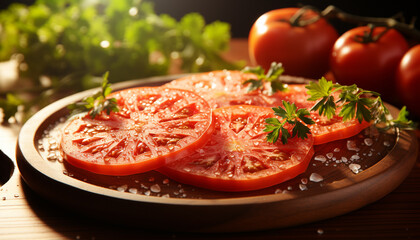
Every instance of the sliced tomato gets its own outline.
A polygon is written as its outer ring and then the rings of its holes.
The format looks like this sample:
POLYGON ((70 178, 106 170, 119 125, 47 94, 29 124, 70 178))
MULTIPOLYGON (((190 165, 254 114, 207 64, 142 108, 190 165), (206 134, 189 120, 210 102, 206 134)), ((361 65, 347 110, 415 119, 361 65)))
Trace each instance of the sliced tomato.
POLYGON ((364 129, 371 125, 369 122, 363 121, 360 124, 359 121, 355 119, 344 121, 341 119, 343 118, 336 115, 329 119, 316 113, 311 112, 311 117, 315 122, 315 124, 307 126, 310 128, 311 132, 314 137, 314 145, 318 145, 337 140, 344 139, 351 137, 358 134, 364 129))
POLYGON ((190 154, 203 145, 212 134, 214 127, 212 119, 212 111, 207 102, 196 94, 187 90, 167 89, 156 87, 145 87, 125 90, 115 93, 110 96, 116 98, 120 111, 109 115, 103 114, 92 119, 87 115, 72 119, 63 131, 61 145, 65 159, 72 165, 95 173, 109 175, 126 175, 149 171, 190 154))
POLYGON ((190 75, 186 77, 174 80, 164 86, 166 87, 184 89, 193 91, 208 101, 210 105, 213 109, 226 106, 237 105, 246 105, 269 106, 280 104, 282 101, 278 102, 278 98, 264 94, 264 90, 257 90, 249 92, 249 88, 248 84, 244 85, 243 82, 250 79, 256 79, 256 75, 248 73, 244 73, 239 71, 232 71, 224 70, 222 71, 215 71, 190 75))
MULTIPOLYGON (((177 79, 164 86, 185 89, 193 91, 197 93, 209 102, 213 109, 224 106, 239 105, 243 104, 270 107, 276 107, 281 106, 281 102, 284 101, 295 103, 298 108, 305 108, 310 110, 316 102, 307 100, 309 97, 305 84, 289 84, 287 90, 270 95, 263 90, 259 90, 248 92, 248 86, 242 83, 249 79, 256 78, 254 74, 243 73, 239 71, 231 71, 223 70, 191 75, 183 78, 177 79)), ((321 117, 317 112, 311 112, 311 116, 316 123, 310 127, 316 145, 350 137, 357 134, 370 124, 366 122, 359 123, 357 120, 350 120, 343 122, 341 117, 336 116, 329 120, 325 117, 321 117)), ((270 89, 266 85, 264 89, 270 89)))
MULTIPOLYGON (((307 126, 309 127, 314 138, 314 145, 318 145, 337 140, 348 138, 357 134, 370 125, 370 123, 365 121, 360 122, 356 119, 348 120, 343 122, 343 118, 338 116, 338 114, 342 108, 338 108, 335 115, 330 119, 324 116, 320 116, 317 112, 310 111, 311 116, 310 117, 314 120, 315 124, 307 126)), ((315 105, 316 101, 308 101, 309 96, 306 91, 305 84, 294 84, 288 86, 288 90, 284 92, 277 92, 276 95, 279 99, 295 103, 298 108, 305 108, 309 110, 315 105)), ((334 96, 337 100, 340 93, 336 92, 336 96, 334 96)))
MULTIPOLYGON (((271 108, 265 107, 241 105, 219 108, 214 111, 215 131, 205 146, 198 149, 191 155, 162 167, 158 171, 179 182, 209 189, 221 191, 246 191, 259 189, 275 185, 295 177, 306 170, 313 154, 313 138, 310 136, 304 140, 296 137, 289 139, 287 144, 283 145, 280 140, 274 144, 266 142, 265 122, 266 118, 275 117, 271 108)), ((291 125, 286 126, 291 133, 291 125)))

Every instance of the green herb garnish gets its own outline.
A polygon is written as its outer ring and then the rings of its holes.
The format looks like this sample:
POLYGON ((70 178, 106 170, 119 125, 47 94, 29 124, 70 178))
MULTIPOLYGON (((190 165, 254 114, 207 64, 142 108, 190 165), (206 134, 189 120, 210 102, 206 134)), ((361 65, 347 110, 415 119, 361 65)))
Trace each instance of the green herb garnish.
POLYGON ((307 109, 298 109, 294 103, 290 103, 285 101, 282 101, 284 108, 280 106, 276 108, 272 108, 277 116, 283 117, 283 122, 276 118, 268 118, 264 121, 267 123, 264 130, 265 132, 269 132, 267 136, 267 142, 275 143, 281 135, 281 140, 283 144, 287 144, 289 138, 297 136, 302 139, 309 137, 306 135, 310 134, 310 129, 304 124, 314 124, 314 121, 307 116, 311 115, 307 109), (294 126, 292 130, 292 136, 284 126, 287 122, 288 123, 294 126))
POLYGON ((71 112, 71 114, 76 114, 84 112, 89 112, 90 117, 93 119, 98 115, 105 111, 108 116, 112 112, 118 112, 119 110, 117 104, 116 98, 106 98, 112 91, 110 82, 108 84, 108 77, 109 73, 107 71, 103 76, 102 89, 94 94, 94 95, 83 98, 82 101, 69 105, 68 108, 71 112))
POLYGON ((341 109, 337 116, 343 117, 343 121, 354 119, 357 119, 360 123, 364 120, 368 122, 373 121, 374 125, 384 123, 385 125, 384 129, 388 129, 392 127, 409 130, 415 129, 415 124, 406 117, 408 114, 405 107, 402 108, 397 119, 393 120, 388 110, 382 100, 379 93, 358 88, 355 84, 348 86, 337 84, 333 84, 332 81, 328 81, 324 78, 322 78, 317 82, 311 82, 306 88, 308 89, 307 93, 311 96, 307 100, 314 101, 318 101, 311 109, 311 111, 318 111, 319 114, 325 116, 330 119, 336 114, 337 107, 341 107, 341 109), (333 94, 338 91, 340 92, 338 100, 335 100, 333 94))
POLYGON ((250 84, 248 91, 253 91, 257 89, 264 89, 264 82, 270 82, 271 89, 269 94, 279 91, 283 91, 286 89, 286 85, 282 83, 279 77, 285 71, 281 63, 273 62, 266 75, 264 70, 261 66, 253 67, 245 67, 241 72, 248 73, 252 73, 256 75, 258 79, 249 79, 243 82, 243 85, 250 84))

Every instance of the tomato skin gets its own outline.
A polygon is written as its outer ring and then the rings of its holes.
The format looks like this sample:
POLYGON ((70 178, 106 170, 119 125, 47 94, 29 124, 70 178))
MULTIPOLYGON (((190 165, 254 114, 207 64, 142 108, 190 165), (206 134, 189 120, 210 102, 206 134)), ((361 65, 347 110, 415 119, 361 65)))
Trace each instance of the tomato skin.
MULTIPOLYGON (((285 74, 317 79, 323 75, 329 68, 329 58, 333 44, 338 37, 336 30, 324 19, 322 18, 315 22, 305 26, 293 26, 288 22, 293 15, 300 9, 298 8, 283 8, 270 11, 259 17, 252 27, 249 34, 249 51, 251 60, 253 64, 259 65, 268 70, 273 61, 282 63, 285 69, 285 74)), ((318 16, 313 10, 307 10, 303 16, 304 20, 318 16)))
POLYGON ((396 75, 397 87, 400 96, 402 101, 407 107, 410 113, 412 113, 418 117, 420 117, 420 109, 419 105, 420 101, 420 44, 418 44, 409 49, 403 57, 399 63, 396 75))
MULTIPOLYGON (((350 30, 341 35, 334 45, 331 56, 331 70, 337 82, 344 85, 348 85, 357 84, 357 86, 364 89, 378 92, 389 98, 394 90, 395 82, 394 77, 398 64, 406 51, 408 50, 408 44, 404 37, 397 31, 393 29, 389 29, 379 40, 372 42, 362 43, 355 40, 355 35, 363 35, 365 31, 370 31, 369 26, 361 26, 350 30)), ((385 27, 376 27, 373 31, 373 36, 376 36, 385 30, 385 27)))
POLYGON ((102 113, 93 119, 88 115, 79 116, 70 120, 63 130, 60 145, 65 160, 72 165, 85 170, 99 174, 120 176, 134 174, 153 170, 173 161, 177 160, 190 154, 206 143, 214 129, 212 110, 206 101, 193 92, 175 89, 166 89, 158 87, 139 87, 112 93, 109 97, 115 97, 119 108, 119 112, 113 112, 109 115, 102 113))
MULTIPOLYGON (((191 155, 162 167, 158 171, 177 181, 196 186, 219 191, 246 191, 255 190, 275 185, 293 178, 305 171, 314 153, 313 144, 313 139, 310 135, 304 140, 297 137, 291 138, 285 146, 279 141, 274 144, 266 142, 265 121, 266 117, 276 117, 271 108, 265 107, 245 105, 235 105, 216 109, 214 112, 216 129, 212 136, 204 146, 191 155)), ((292 127, 286 123, 285 127, 291 132, 292 127)))

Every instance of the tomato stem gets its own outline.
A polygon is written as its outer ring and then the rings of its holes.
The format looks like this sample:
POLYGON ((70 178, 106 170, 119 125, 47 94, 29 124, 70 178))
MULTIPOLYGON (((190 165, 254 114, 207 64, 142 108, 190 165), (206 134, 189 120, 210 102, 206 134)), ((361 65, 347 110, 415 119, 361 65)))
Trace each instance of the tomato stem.
POLYGON ((322 16, 321 16, 319 11, 316 9, 310 6, 304 6, 298 10, 290 19, 288 22, 292 25, 290 26, 299 27, 304 27, 313 23, 314 23, 320 19, 321 19, 322 16), (314 17, 304 20, 301 19, 308 10, 311 10, 317 13, 318 13, 318 15, 314 17))
POLYGON ((373 34, 374 30, 377 26, 373 24, 368 24, 369 30, 364 32, 363 35, 355 35, 354 37, 354 41, 361 43, 370 43, 378 41, 382 36, 386 34, 390 28, 388 27, 384 28, 386 29, 382 31, 378 34, 376 35, 373 34))
POLYGON ((414 28, 414 22, 407 24, 399 21, 394 18, 396 17, 390 18, 385 18, 369 17, 359 16, 347 13, 336 7, 331 5, 322 10, 320 14, 323 17, 327 19, 338 19, 344 22, 358 24, 373 24, 378 27, 378 26, 382 26, 395 29, 405 35, 415 40, 420 41, 420 31, 414 28))

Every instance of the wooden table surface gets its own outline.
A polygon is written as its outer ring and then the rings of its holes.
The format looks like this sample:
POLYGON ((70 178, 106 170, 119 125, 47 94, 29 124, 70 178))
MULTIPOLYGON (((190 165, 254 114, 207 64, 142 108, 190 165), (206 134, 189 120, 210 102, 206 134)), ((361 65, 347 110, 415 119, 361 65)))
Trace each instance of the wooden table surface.
MULTIPOLYGON (((259 232, 203 234, 197 233, 165 232, 151 231, 106 223, 78 216, 69 209, 65 209, 40 197, 27 186, 21 178, 15 162, 15 150, 17 135, 19 131, 19 126, 11 125, 1 125, 0 130, 0 150, 12 159, 15 167, 12 177, 7 183, 0 187, 0 239, 129 239, 263 239, 420 239, 420 156, 412 171, 406 179, 399 187, 379 201, 347 214, 330 219, 298 226, 259 232)), ((232 40, 231 50, 227 54, 227 58, 234 60, 248 58, 246 40, 232 40)), ((420 132, 417 130, 417 137, 420 141, 420 132)))

